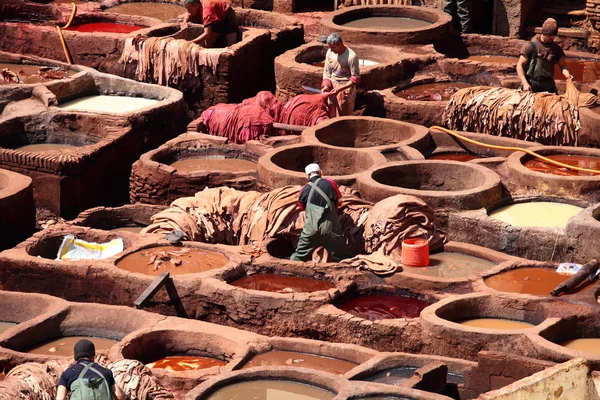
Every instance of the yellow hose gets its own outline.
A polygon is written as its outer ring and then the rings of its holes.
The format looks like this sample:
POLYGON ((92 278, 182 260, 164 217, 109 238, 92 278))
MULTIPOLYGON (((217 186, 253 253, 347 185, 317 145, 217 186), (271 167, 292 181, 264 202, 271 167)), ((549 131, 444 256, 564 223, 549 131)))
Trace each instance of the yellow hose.
POLYGON ((488 144, 484 143, 471 139, 459 134, 454 131, 438 126, 433 126, 430 128, 443 132, 472 144, 488 148, 500 150, 513 151, 521 151, 533 156, 546 162, 556 166, 578 171, 583 172, 595 174, 600 174, 600 170, 598 170, 583 168, 562 163, 548 158, 538 154, 533 151, 523 148, 488 144))
POLYGON ((56 26, 60 41, 67 60, 68 64, 72 64, 72 60, 64 39, 61 29, 67 29, 71 24, 72 23, 76 13, 77 9, 76 5, 75 3, 71 3, 72 7, 72 12, 68 21, 66 25, 63 27, 56 26))

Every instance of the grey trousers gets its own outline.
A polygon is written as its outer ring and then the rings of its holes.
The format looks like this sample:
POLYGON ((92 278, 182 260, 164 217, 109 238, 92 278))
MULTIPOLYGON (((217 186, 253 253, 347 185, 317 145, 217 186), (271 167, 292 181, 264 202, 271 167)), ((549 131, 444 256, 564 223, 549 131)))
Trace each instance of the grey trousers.
POLYGON ((471 14, 472 12, 472 0, 442 0, 443 11, 451 15, 454 20, 457 16, 459 20, 462 33, 473 33, 472 18, 471 14))

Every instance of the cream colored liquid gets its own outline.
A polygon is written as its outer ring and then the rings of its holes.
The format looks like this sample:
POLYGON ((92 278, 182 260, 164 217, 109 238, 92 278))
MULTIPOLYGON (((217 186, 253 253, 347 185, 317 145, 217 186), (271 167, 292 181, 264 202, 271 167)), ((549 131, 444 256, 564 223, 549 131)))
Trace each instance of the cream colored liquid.
POLYGON ((139 233, 145 228, 143 227, 122 227, 118 228, 112 229, 109 231, 118 232, 122 232, 139 233))
POLYGON ((18 150, 30 152, 43 152, 54 151, 67 152, 77 150, 79 147, 67 144, 53 144, 41 143, 39 144, 35 144, 27 145, 16 148, 18 150))
POLYGON ((158 100, 135 97, 117 96, 96 95, 94 96, 85 96, 59 105, 58 107, 65 110, 73 110, 94 112, 115 113, 119 114, 131 112, 153 105, 159 102, 158 100))
POLYGON ((108 349, 118 342, 117 340, 84 336, 70 336, 49 341, 39 346, 33 348, 27 351, 29 353, 57 356, 63 356, 72 357, 74 345, 81 339, 87 339, 94 343, 96 351, 108 349))
POLYGON ((467 277, 471 275, 480 273, 489 269, 496 265, 495 262, 466 254, 450 252, 441 252, 443 253, 430 254, 430 267, 415 267, 403 266, 405 272, 433 277, 458 278, 467 277))
POLYGON ((6 322, 0 322, 0 334, 17 325, 16 323, 6 322))
POLYGON ((561 343, 561 345, 569 349, 579 351, 586 353, 600 356, 600 338, 581 338, 577 339, 571 340, 561 343))
POLYGON ((461 320, 460 324, 471 327, 483 328, 490 329, 501 330, 524 329, 530 328, 536 325, 524 322, 497 318, 477 318, 468 320, 462 321, 461 320))
POLYGON ((208 400, 326 400, 335 398, 335 394, 326 390, 317 387, 295 382, 271 380, 257 380, 237 383, 224 387, 208 397, 208 400))
POLYGON ((207 171, 225 171, 229 172, 250 171, 257 171, 257 164, 253 162, 241 159, 225 158, 214 158, 208 157, 206 158, 192 158, 179 160, 169 165, 181 172, 207 171))
POLYGON ((568 204, 541 201, 539 202, 533 202, 513 204, 498 209, 488 214, 493 218, 510 224, 514 226, 527 227, 552 227, 565 228, 569 219, 583 210, 582 208, 568 204))

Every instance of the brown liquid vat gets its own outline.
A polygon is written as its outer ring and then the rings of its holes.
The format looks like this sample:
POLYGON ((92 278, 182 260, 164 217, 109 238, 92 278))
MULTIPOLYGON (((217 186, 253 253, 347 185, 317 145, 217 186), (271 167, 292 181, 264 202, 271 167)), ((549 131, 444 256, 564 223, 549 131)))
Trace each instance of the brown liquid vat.
POLYGON ((501 197, 500 179, 498 175, 485 167, 469 163, 464 163, 453 161, 406 161, 391 163, 385 166, 374 167, 358 177, 357 185, 363 197, 371 201, 378 201, 384 198, 398 194, 414 195, 423 199, 432 207, 437 208, 470 209, 477 209, 497 202, 501 197))
MULTIPOLYGON (((569 198, 581 198, 590 201, 600 201, 600 195, 597 190, 600 183, 600 174, 587 176, 575 176, 551 173, 544 173, 530 169, 525 164, 535 161, 528 154, 517 152, 508 157, 507 166, 516 186, 520 187, 522 191, 534 192, 540 195, 548 195, 569 198)), ((555 156, 589 157, 591 162, 598 159, 598 163, 585 163, 579 166, 590 169, 600 169, 600 151, 595 149, 551 146, 537 146, 530 149, 543 156, 555 156)))
POLYGON ((377 151, 369 149, 347 149, 324 145, 304 144, 299 144, 278 148, 262 156, 258 162, 259 181, 267 187, 280 187, 286 185, 302 185, 306 183, 305 166, 314 162, 319 164, 325 176, 330 177, 335 180, 337 184, 351 186, 356 180, 360 173, 373 166, 385 163, 385 157, 377 151))
POLYGON ((444 355, 469 359, 476 359, 478 351, 499 351, 533 357, 537 356, 534 346, 528 338, 529 333, 534 334, 556 322, 558 318, 552 318, 552 308, 541 307, 541 301, 524 298, 494 296, 483 293, 474 293, 463 295, 453 296, 438 302, 422 312, 421 319, 423 332, 438 340, 435 346, 445 349, 444 355), (524 329, 494 329, 464 325, 460 322, 476 318, 496 318, 531 323, 531 327, 524 329), (462 344, 459 348, 454 348, 458 339, 462 344))
POLYGON ((433 43, 441 39, 450 32, 451 24, 450 17, 443 12, 433 9, 425 9, 421 7, 380 5, 381 6, 354 6, 335 11, 321 19, 321 33, 328 34, 334 32, 338 32, 350 42, 385 44, 426 44, 433 43), (421 20, 430 23, 425 26, 406 29, 372 28, 357 28, 345 26, 348 22, 370 17, 401 17, 421 20))
POLYGON ((145 248, 132 252, 115 261, 117 268, 130 272, 153 276, 157 276, 164 272, 168 272, 172 275, 177 275, 196 274, 214 270, 226 266, 229 262, 229 258, 225 255, 219 252, 211 251, 206 249, 186 246, 161 246, 160 245, 145 248))
POLYGON ((134 359, 146 364, 171 356, 189 356, 204 357, 216 360, 216 364, 208 368, 170 371, 162 368, 153 368, 152 373, 159 378, 168 389, 179 392, 189 390, 208 378, 219 374, 228 372, 242 361, 250 353, 250 348, 242 342, 238 342, 214 333, 189 331, 184 328, 170 329, 145 329, 128 336, 118 347, 118 354, 122 357, 129 359, 134 359))
MULTIPOLYGON (((323 122, 317 126, 306 129, 302 134, 303 141, 307 143, 322 144, 346 148, 371 148, 383 151, 395 149, 401 146, 407 146, 419 150, 427 148, 430 141, 428 129, 422 126, 403 122, 371 117, 341 117, 323 122)), ((408 156, 418 157, 418 152, 408 156)))
POLYGON ((576 357, 580 357, 586 359, 592 368, 596 369, 600 367, 600 354, 598 344, 598 339, 600 339, 600 331, 594 313, 582 318, 561 319, 552 325, 540 331, 538 336, 532 338, 536 347, 543 357, 558 362, 563 362, 576 357), (565 346, 579 339, 592 339, 575 348, 570 348, 565 346))
POLYGON ((255 190, 258 172, 256 163, 259 157, 257 153, 247 150, 244 145, 226 144, 219 138, 212 139, 206 135, 197 133, 189 133, 180 136, 141 156, 139 161, 134 163, 130 180, 130 202, 135 203, 160 204, 167 206, 177 198, 191 196, 205 188, 227 186, 239 190, 255 190), (191 171, 185 165, 178 169, 179 163, 197 160, 199 168, 191 171), (237 167, 227 164, 227 159, 242 165, 237 167))

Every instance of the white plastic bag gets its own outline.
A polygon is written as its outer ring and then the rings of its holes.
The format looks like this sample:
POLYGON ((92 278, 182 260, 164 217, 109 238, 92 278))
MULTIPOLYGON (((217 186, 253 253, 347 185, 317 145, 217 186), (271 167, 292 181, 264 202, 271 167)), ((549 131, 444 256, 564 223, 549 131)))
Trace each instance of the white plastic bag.
POLYGON ((90 243, 80 239, 78 239, 73 235, 66 235, 58 251, 56 260, 82 260, 80 259, 98 260, 111 257, 123 251, 124 247, 122 239, 120 238, 115 239, 107 243, 100 244, 96 243, 90 243))
POLYGON ((575 275, 581 269, 582 265, 574 263, 561 263, 557 269, 556 272, 560 274, 569 275, 575 275))

